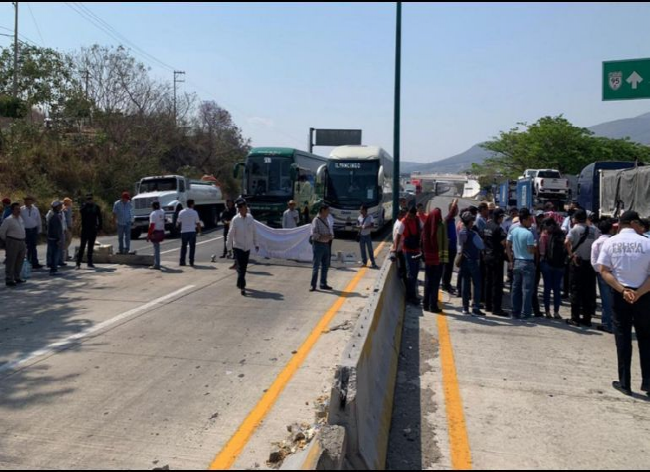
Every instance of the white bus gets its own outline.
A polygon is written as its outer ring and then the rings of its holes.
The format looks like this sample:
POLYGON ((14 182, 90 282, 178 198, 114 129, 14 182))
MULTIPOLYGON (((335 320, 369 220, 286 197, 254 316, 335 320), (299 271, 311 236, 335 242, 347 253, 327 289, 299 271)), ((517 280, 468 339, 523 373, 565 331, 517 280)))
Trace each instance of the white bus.
POLYGON ((319 180, 323 183, 324 201, 330 206, 336 231, 350 231, 355 229, 360 207, 365 204, 368 208, 370 214, 375 218, 375 231, 380 230, 387 223, 392 220, 392 208, 393 188, 392 184, 393 166, 393 159, 382 147, 372 146, 342 146, 334 149, 330 154, 327 166, 319 170, 319 180))

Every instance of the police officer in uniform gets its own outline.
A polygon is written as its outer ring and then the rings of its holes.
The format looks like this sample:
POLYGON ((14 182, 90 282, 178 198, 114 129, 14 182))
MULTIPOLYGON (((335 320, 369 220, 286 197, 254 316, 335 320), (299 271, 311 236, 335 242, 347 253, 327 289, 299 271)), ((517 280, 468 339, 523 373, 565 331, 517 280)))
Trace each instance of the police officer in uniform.
POLYGON ((627 211, 620 219, 621 234, 612 237, 604 244, 598 261, 603 279, 611 286, 613 294, 614 328, 618 357, 619 381, 612 383, 615 389, 628 396, 632 395, 631 378, 632 342, 632 327, 634 326, 639 346, 642 376, 641 390, 650 395, 650 240, 641 235, 642 231, 641 220, 637 212, 627 211))

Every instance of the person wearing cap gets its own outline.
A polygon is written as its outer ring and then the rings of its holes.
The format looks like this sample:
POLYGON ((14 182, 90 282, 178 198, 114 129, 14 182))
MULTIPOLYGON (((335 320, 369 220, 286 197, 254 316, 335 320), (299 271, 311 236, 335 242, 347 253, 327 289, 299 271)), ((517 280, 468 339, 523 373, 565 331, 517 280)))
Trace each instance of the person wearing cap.
POLYGON ((80 210, 81 220, 81 241, 76 263, 76 270, 80 270, 83 259, 86 246, 88 247, 88 253, 87 264, 88 268, 94 268, 93 259, 94 246, 98 233, 103 228, 103 222, 100 208, 94 201, 93 194, 86 194, 86 201, 82 206, 80 210))
POLYGON ((26 233, 21 215, 21 204, 16 202, 11 205, 12 212, 10 216, 4 219, 0 227, 0 237, 5 243, 6 254, 5 269, 5 279, 7 287, 14 287, 18 284, 26 282, 21 278, 23 265, 26 254, 26 233))
POLYGON ((114 204, 112 214, 113 212, 113 219, 118 231, 119 251, 120 254, 127 254, 130 252, 131 236, 131 228, 133 213, 133 209, 130 194, 127 192, 123 192, 120 200, 117 200, 114 204))
POLYGON ((591 264, 591 255, 592 247, 598 237, 595 229, 587 225, 587 214, 585 210, 577 210, 574 215, 575 226, 569 231, 566 240, 566 248, 568 255, 570 270, 571 306, 571 319, 566 321, 570 325, 576 327, 580 326, 591 327, 591 322, 596 310, 596 273, 591 264))
POLYGON ((62 210, 62 202, 58 201, 54 201, 51 205, 51 209, 46 216, 47 238, 47 265, 50 270, 50 275, 53 276, 57 274, 60 260, 60 253, 63 249, 65 245, 65 236, 63 220, 61 212, 62 210))
POLYGON ((535 278, 535 257, 537 250, 534 236, 530 229, 533 224, 533 216, 528 208, 521 208, 519 212, 519 226, 512 228, 507 239, 507 251, 509 262, 509 269, 513 270, 512 295, 512 319, 528 319, 532 317, 533 311, 533 294, 535 278))
POLYGON ((282 229, 293 229, 298 227, 300 220, 300 214, 296 208, 296 202, 292 200, 288 202, 288 209, 284 212, 282 222, 282 229))
POLYGON ((252 215, 248 214, 247 202, 243 199, 238 199, 236 203, 238 212, 232 221, 227 243, 229 250, 233 251, 236 262, 236 268, 238 275, 237 286, 240 290, 242 296, 246 296, 246 275, 252 249, 254 248, 259 253, 256 223, 252 215))
POLYGON ((43 268, 43 266, 39 264, 37 248, 40 234, 42 233, 42 224, 41 215, 38 208, 34 204, 34 198, 28 195, 25 199, 25 205, 21 209, 21 216, 25 226, 26 234, 27 256, 28 261, 31 263, 33 269, 37 270, 43 268))
POLYGON ((394 241, 393 250, 402 246, 405 257, 407 274, 407 281, 406 294, 407 302, 416 306, 420 304, 421 300, 418 296, 418 276, 420 268, 421 248, 422 222, 418 219, 416 206, 412 206, 404 219, 400 224, 398 231, 397 237, 394 241))
POLYGON ((486 290, 485 298, 486 302, 486 311, 493 313, 495 316, 508 317, 508 313, 503 310, 502 306, 504 287, 504 267, 506 259, 506 243, 507 235, 503 229, 502 225, 505 217, 505 211, 502 209, 495 209, 491 218, 487 224, 484 234, 485 249, 484 256, 486 267, 486 282, 485 286, 486 290))
POLYGON ((319 209, 319 213, 312 222, 313 267, 310 288, 310 292, 316 291, 317 284, 320 270, 320 286, 321 290, 333 290, 328 284, 328 273, 331 260, 331 244, 334 238, 334 230, 329 220, 330 208, 328 204, 322 204, 319 209))
POLYGON ((69 253, 69 249, 71 245, 72 241, 73 233, 73 203, 72 199, 66 197, 63 201, 62 215, 64 222, 64 226, 65 240, 64 249, 61 253, 60 262, 61 267, 66 261, 71 260, 69 253))
POLYGON ((605 280, 603 279, 598 261, 603 246, 610 238, 616 234, 614 227, 614 220, 606 219, 600 222, 599 227, 601 235, 592 246, 591 263, 597 275, 597 281, 601 299, 602 309, 602 324, 596 328, 601 331, 613 334, 613 315, 612 294, 611 289, 605 280))
POLYGON ((467 315, 471 314, 475 316, 486 316, 481 310, 481 286, 482 282, 481 278, 480 265, 481 253, 485 248, 484 242, 475 226, 476 217, 469 210, 461 215, 462 228, 458 235, 458 252, 462 254, 459 277, 462 281, 463 314, 467 315), (470 299, 473 290, 473 307, 470 313, 470 299))
POLYGON ((642 377, 641 390, 650 395, 650 239, 641 236, 642 226, 638 213, 629 210, 623 214, 620 220, 620 233, 607 240, 603 246, 597 262, 600 267, 602 277, 613 290, 614 331, 616 339, 619 380, 613 383, 614 388, 628 396, 632 395, 631 373, 632 349, 632 327, 634 326, 639 347, 642 377))
POLYGON ((366 267, 368 262, 368 255, 373 269, 378 269, 378 267, 375 260, 372 239, 372 230, 375 226, 375 222, 373 216, 368 214, 368 208, 366 205, 362 205, 360 209, 360 215, 357 221, 357 229, 359 232, 359 241, 362 260, 361 267, 366 267))
POLYGON ((508 234, 509 234, 511 227, 514 223, 514 219, 518 219, 519 215, 519 210, 516 208, 511 208, 508 213, 508 217, 505 218, 502 227, 507 235, 508 234))

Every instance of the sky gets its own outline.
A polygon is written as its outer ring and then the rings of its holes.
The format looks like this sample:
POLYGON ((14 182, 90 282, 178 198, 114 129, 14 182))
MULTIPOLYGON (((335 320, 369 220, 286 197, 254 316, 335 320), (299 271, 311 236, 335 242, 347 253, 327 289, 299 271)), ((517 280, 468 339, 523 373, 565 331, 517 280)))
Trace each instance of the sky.
MULTIPOLYGON (((20 2, 19 31, 23 39, 68 53, 93 44, 130 46, 135 56, 150 67, 152 76, 171 83, 174 69, 186 72, 186 83, 179 85, 183 91, 196 92, 201 100, 214 100, 228 110, 254 146, 286 146, 307 149, 309 128, 362 128, 364 144, 379 145, 393 153, 393 111, 395 50, 395 3, 246 3, 50 3, 20 2), (87 18, 92 15, 112 28, 113 38, 87 18)), ((633 117, 650 111, 650 101, 603 102, 601 87, 602 61, 650 57, 650 4, 601 3, 597 4, 403 3, 401 156, 404 161, 430 162, 450 157, 515 126, 519 122, 532 123, 543 116, 562 114, 577 126, 590 126, 617 119, 633 117)), ((11 1, 0 3, 0 34, 13 34, 14 15, 11 1)), ((9 47, 12 38, 0 35, 0 46, 9 47)), ((315 147, 314 153, 327 154, 330 148, 315 147)))

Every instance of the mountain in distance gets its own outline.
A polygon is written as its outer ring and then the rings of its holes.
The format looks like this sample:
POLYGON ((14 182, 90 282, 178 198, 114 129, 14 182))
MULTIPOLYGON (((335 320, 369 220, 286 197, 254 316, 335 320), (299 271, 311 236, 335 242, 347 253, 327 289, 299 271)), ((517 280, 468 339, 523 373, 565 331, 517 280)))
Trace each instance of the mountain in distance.
MULTIPOLYGON (((482 148, 480 142, 464 152, 440 161, 426 164, 407 162, 402 163, 402 173, 422 172, 423 174, 432 173, 463 173, 470 169, 473 163, 482 164, 492 153, 482 148)), ((633 141, 650 146, 650 112, 633 118, 616 120, 593 126, 589 128, 595 135, 614 139, 629 138, 633 141)))

